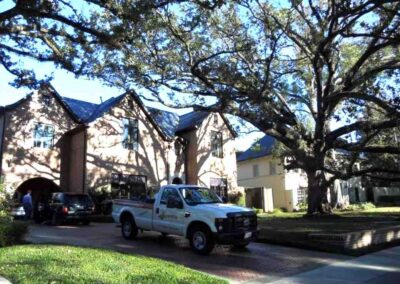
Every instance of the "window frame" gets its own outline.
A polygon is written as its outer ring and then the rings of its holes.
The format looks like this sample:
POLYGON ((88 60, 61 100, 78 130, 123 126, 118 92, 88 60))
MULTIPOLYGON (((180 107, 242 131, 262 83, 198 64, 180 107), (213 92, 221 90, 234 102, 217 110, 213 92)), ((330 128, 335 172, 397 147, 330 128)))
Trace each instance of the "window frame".
POLYGON ((43 94, 41 98, 41 100, 42 104, 46 107, 50 107, 52 103, 52 98, 51 96, 47 94, 43 94))
POLYGON ((252 168, 253 177, 259 177, 260 175, 259 168, 259 164, 254 164, 253 163, 252 168))
POLYGON ((34 124, 33 135, 33 147, 36 148, 47 149, 51 149, 54 147, 55 133, 55 126, 51 124, 48 124, 39 122, 35 122, 34 124), (50 136, 40 136, 38 140, 37 140, 38 126, 48 127, 52 129, 51 135, 52 134, 50 142, 50 146, 46 147, 43 146, 44 142, 43 138, 50 138, 50 136))
POLYGON ((269 174, 272 175, 276 175, 277 173, 276 164, 274 162, 270 161, 269 164, 269 174))
POLYGON ((122 136, 122 147, 127 150, 134 151, 138 151, 139 147, 140 134, 139 131, 139 120, 135 118, 129 118, 125 117, 123 118, 122 119, 122 125, 123 129, 122 136), (136 122, 136 127, 132 128, 133 132, 135 128, 136 128, 136 141, 133 140, 135 140, 135 136, 134 132, 132 134, 132 142, 129 143, 125 141, 130 139, 129 129, 130 123, 131 121, 136 122), (129 124, 125 124, 125 121, 129 122, 127 123, 129 124), (125 127, 128 126, 128 128, 125 127), (125 137, 126 134, 126 139, 125 137))
POLYGON ((221 131, 211 131, 211 150, 212 156, 218 158, 222 158, 224 157, 223 144, 223 135, 221 131), (217 144, 215 141, 218 139, 217 144))
POLYGON ((218 115, 219 117, 218 113, 214 113, 213 118, 213 123, 214 125, 218 125, 219 123, 219 119, 218 115))

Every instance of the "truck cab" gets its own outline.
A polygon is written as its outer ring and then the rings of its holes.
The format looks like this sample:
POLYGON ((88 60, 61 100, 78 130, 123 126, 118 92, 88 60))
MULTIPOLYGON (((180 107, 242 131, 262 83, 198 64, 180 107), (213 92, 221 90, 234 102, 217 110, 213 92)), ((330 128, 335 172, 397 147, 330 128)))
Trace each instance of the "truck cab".
POLYGON ((216 244, 230 244, 240 247, 245 247, 253 240, 257 238, 257 216, 251 209, 223 203, 220 197, 213 191, 207 188, 195 185, 164 185, 153 199, 147 198, 145 200, 119 199, 113 201, 113 217, 116 222, 121 224, 121 231, 124 238, 129 239, 135 238, 140 230, 156 231, 165 234, 172 234, 188 238, 190 245, 194 252, 201 254, 209 254, 216 244))

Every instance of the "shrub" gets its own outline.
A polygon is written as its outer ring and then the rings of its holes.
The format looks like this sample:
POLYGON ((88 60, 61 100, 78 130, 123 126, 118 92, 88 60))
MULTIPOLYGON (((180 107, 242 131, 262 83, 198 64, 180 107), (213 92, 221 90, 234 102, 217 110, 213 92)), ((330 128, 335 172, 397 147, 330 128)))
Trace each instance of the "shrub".
POLYGON ((240 205, 240 202, 243 197, 244 197, 242 193, 238 191, 238 192, 229 193, 228 196, 228 202, 231 203, 235 204, 240 205))
POLYGON ((0 217, 0 247, 9 246, 21 243, 22 241, 23 236, 26 234, 27 230, 27 224, 23 222, 19 221, 13 221, 11 217, 6 216, 2 216, 4 217, 0 217))
POLYGON ((372 203, 368 202, 364 203, 352 204, 349 205, 345 208, 340 211, 358 211, 372 209, 377 207, 372 203))
POLYGON ((4 186, 4 181, 3 177, 0 177, 0 217, 2 214, 6 214, 6 213, 11 211, 12 205, 12 195, 8 192, 6 190, 4 186))
POLYGON ((367 203, 361 203, 360 206, 361 210, 367 210, 376 208, 376 207, 373 203, 369 202, 365 202, 367 203))
POLYGON ((259 208, 257 208, 253 207, 252 209, 257 215, 263 213, 263 209, 259 208))
POLYGON ((110 185, 106 185, 108 186, 102 186, 95 189, 93 189, 89 190, 89 194, 91 197, 95 205, 95 209, 97 214, 110 215, 112 211, 112 205, 113 193, 110 185))
POLYGON ((297 205, 298 209, 296 211, 300 212, 304 212, 308 210, 307 209, 308 207, 306 202, 299 202, 297 205))
POLYGON ((280 209, 282 208, 274 208, 272 212, 272 214, 281 214, 284 212, 280 209))

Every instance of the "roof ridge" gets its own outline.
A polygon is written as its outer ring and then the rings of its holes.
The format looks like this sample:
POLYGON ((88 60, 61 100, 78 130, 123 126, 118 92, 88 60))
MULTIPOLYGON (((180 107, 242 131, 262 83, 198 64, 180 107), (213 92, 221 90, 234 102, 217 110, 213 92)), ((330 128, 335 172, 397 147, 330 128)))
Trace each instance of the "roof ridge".
POLYGON ((77 102, 81 102, 94 105, 98 106, 99 104, 91 102, 85 101, 86 100, 81 100, 65 96, 61 96, 62 100, 63 99, 73 100, 77 102))
POLYGON ((181 116, 175 112, 167 110, 165 110, 155 107, 151 106, 147 106, 145 105, 146 108, 151 109, 159 110, 160 111, 173 114, 178 116, 179 117, 181 116))

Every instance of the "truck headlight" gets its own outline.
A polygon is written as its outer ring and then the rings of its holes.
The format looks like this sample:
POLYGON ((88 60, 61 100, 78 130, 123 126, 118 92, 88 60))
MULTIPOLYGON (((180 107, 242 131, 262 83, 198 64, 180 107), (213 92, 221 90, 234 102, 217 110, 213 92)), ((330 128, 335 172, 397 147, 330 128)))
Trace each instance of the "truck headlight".
POLYGON ((216 218, 215 221, 215 225, 217 229, 218 232, 220 232, 224 231, 224 229, 227 219, 225 218, 216 218))

